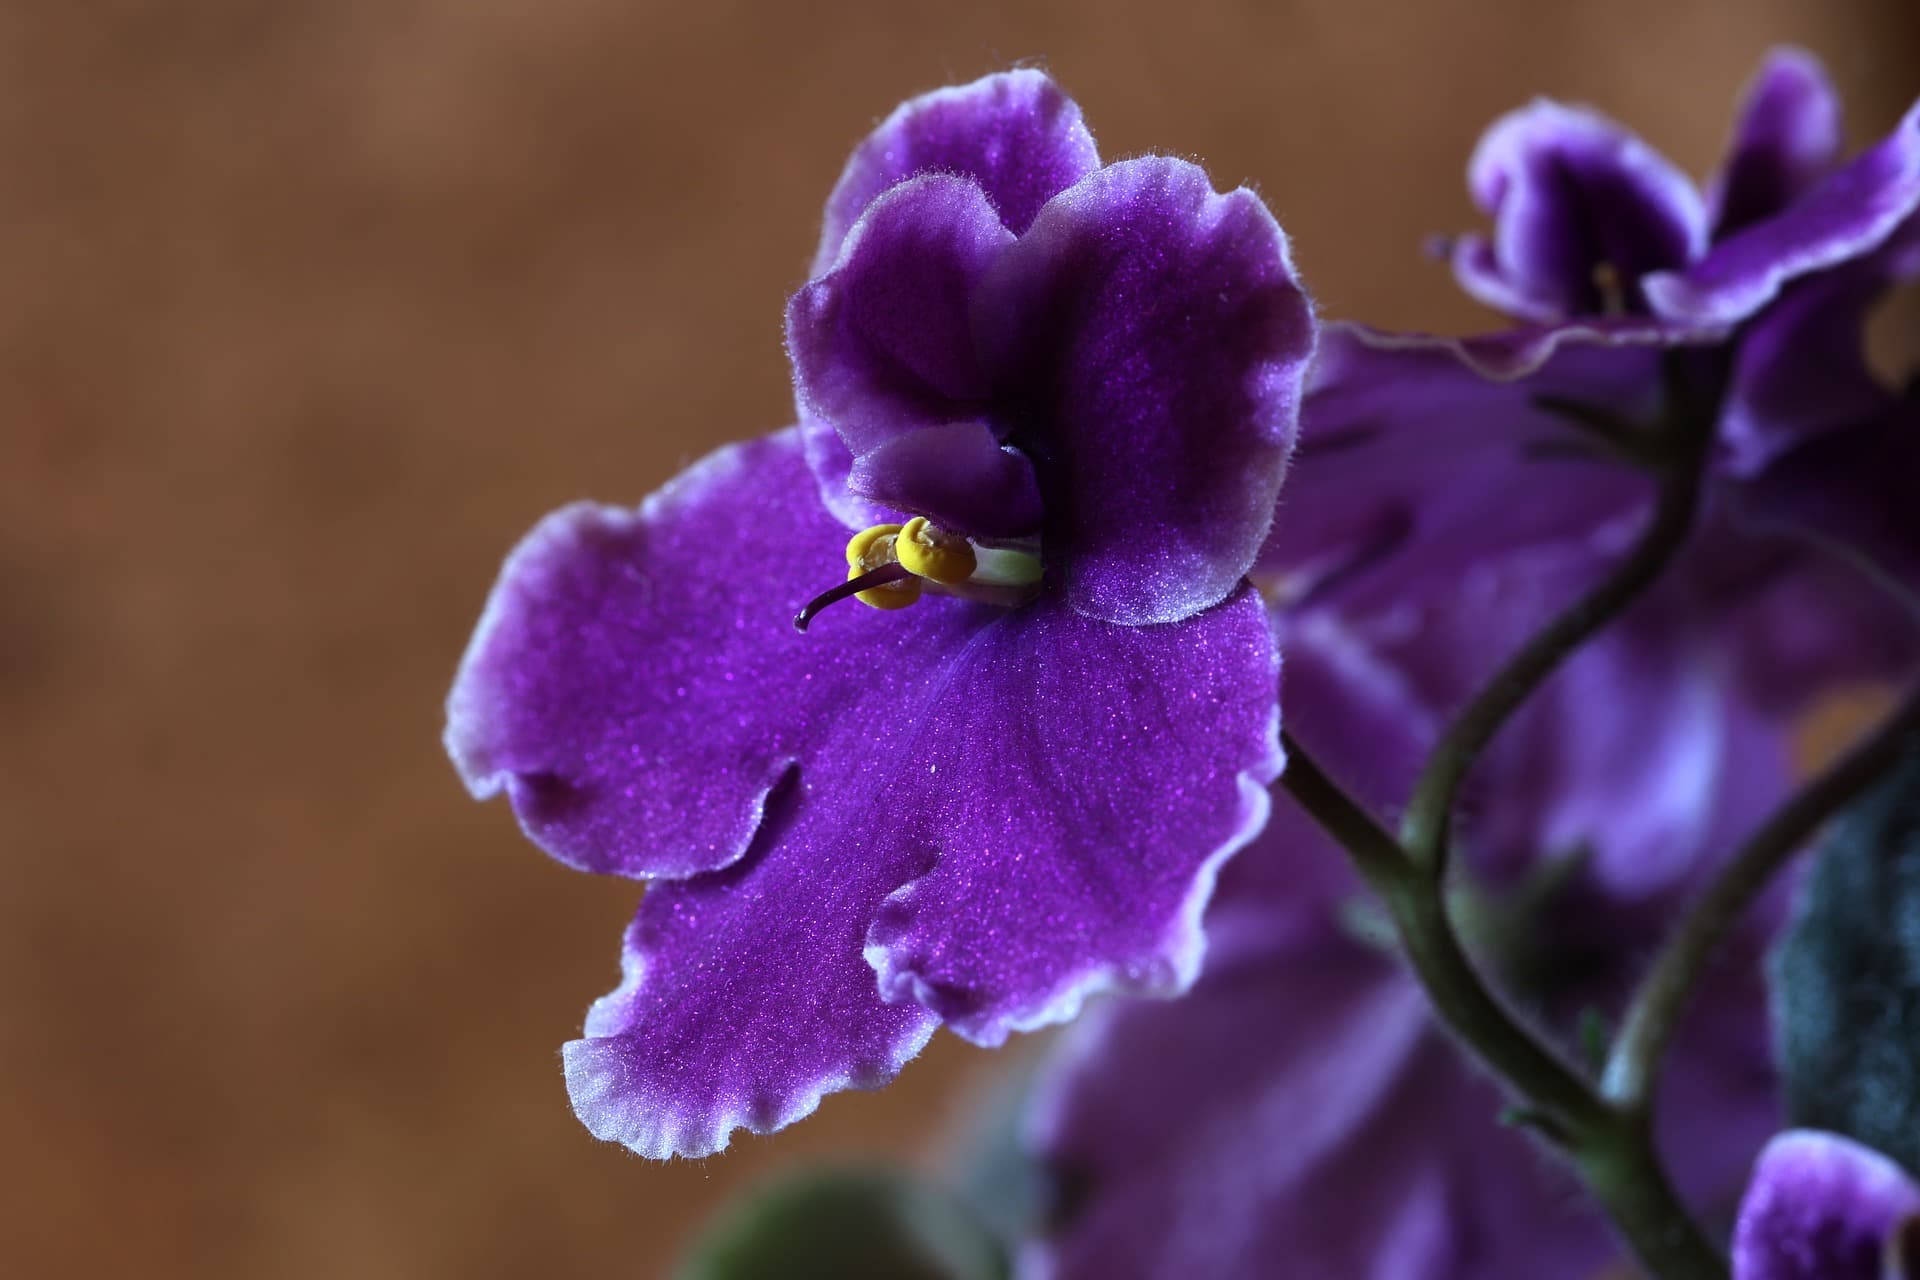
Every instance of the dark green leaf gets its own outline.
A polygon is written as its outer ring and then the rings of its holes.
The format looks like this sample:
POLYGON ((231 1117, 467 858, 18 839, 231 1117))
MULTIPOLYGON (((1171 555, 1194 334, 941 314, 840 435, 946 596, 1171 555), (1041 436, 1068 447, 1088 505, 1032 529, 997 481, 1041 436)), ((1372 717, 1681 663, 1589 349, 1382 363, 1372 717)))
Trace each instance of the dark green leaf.
POLYGON ((1845 1133, 1920 1173, 1920 755, 1912 755, 1844 817, 1818 855, 1794 921, 1772 964, 1774 1010, 1791 1124, 1845 1133))
POLYGON ((904 1170, 869 1168, 811 1171, 768 1185, 733 1205, 705 1230, 677 1274, 678 1280, 999 1280, 1008 1272, 1001 1250, 963 1201, 904 1170))

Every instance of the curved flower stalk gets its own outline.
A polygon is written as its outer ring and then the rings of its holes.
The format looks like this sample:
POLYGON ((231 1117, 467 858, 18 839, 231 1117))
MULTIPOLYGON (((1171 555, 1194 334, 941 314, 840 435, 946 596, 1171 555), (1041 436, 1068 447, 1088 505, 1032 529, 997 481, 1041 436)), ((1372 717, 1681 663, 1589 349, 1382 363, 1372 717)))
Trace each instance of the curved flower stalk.
POLYGON ((1733 1280, 1912 1280, 1920 1275, 1920 1186, 1906 1171, 1877 1152, 1839 1135, 1796 1129, 1774 1138, 1761 1156, 1742 1205, 1734 1240, 1733 1280))
MULTIPOLYGON (((1499 1127, 1500 1093, 1450 1042, 1331 841, 1289 798, 1278 799, 1269 829, 1226 870, 1208 919, 1210 951, 1201 982, 1180 1002, 1107 1004, 1075 1027, 1033 1109, 1032 1140, 1064 1196, 1060 1230, 1030 1250, 1031 1271, 1065 1278, 1128 1274, 1258 1275, 1287 1274, 1450 1280, 1591 1276, 1618 1255, 1604 1219, 1523 1131, 1499 1127)), ((1616 1017, 1643 958, 1724 847, 1787 787, 1785 731, 1746 702, 1711 634, 1669 593, 1656 596, 1570 661, 1492 747, 1465 800, 1454 908, 1479 966, 1574 1053, 1585 1027, 1616 1017)), ((1586 548, 1562 546, 1514 556, 1373 610, 1302 607, 1282 617, 1290 728, 1349 788, 1384 814, 1406 793, 1453 706, 1590 573, 1586 548)), ((1703 1015, 1689 1024, 1665 1081, 1659 1139, 1682 1192, 1697 1209, 1727 1214, 1755 1152, 1778 1122, 1759 957, 1781 914, 1773 908, 1750 920, 1709 976, 1703 1015)))
POLYGON ((634 510, 582 505, 555 513, 508 560, 450 694, 446 743, 476 797, 505 792, 529 837, 566 865, 650 882, 623 949, 623 977, 563 1054, 573 1106, 592 1132, 652 1157, 716 1152, 737 1126, 767 1132, 809 1113, 828 1090, 883 1084, 944 1024, 983 1045, 1073 1015, 1089 991, 1178 992, 1194 979, 1202 951, 1200 917, 1219 865, 1262 827, 1279 765, 1276 650, 1261 599, 1242 580, 1265 534, 1288 456, 1315 327, 1277 224, 1250 191, 1217 194, 1194 165, 1157 156, 1102 166, 1076 106, 1039 72, 1017 71, 907 102, 858 148, 828 203, 816 273, 788 310, 800 426, 713 454, 634 510))

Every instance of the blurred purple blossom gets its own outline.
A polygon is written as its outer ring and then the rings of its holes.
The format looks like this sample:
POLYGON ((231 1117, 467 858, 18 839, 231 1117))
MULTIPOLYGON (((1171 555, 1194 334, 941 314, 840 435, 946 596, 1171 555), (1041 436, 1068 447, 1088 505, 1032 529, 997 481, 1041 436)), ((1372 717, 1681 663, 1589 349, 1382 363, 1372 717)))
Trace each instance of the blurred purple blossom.
MULTIPOLYGON (((1118 1274, 1323 1275, 1364 1280, 1516 1280, 1589 1275, 1618 1254, 1602 1219, 1571 1176, 1520 1131, 1499 1126, 1500 1092, 1449 1042, 1338 849, 1289 799, 1279 798, 1269 828, 1225 870, 1208 919, 1209 955, 1200 983, 1181 1001, 1108 1003, 1075 1026, 1034 1104, 1031 1140, 1061 1191, 1058 1230, 1030 1250, 1034 1273, 1070 1278, 1118 1274)), ((1474 776, 1459 822, 1463 877, 1453 906, 1479 965, 1573 1053, 1583 1020, 1616 1014, 1642 960, 1719 854, 1787 789, 1787 732, 1747 703, 1712 642, 1668 597, 1651 599, 1573 659, 1504 733, 1474 776)), ((1500 657, 1592 573, 1586 550, 1562 546, 1507 558, 1372 611, 1304 608, 1282 618, 1289 727, 1352 793, 1389 817, 1449 713, 1500 657)), ((1684 1195, 1705 1212, 1729 1212, 1754 1153, 1779 1121, 1759 957, 1780 917, 1777 900, 1741 930, 1712 972, 1674 1053, 1661 1097, 1661 1141, 1684 1195)))
POLYGON ((1741 1207, 1733 1248, 1733 1280, 1913 1280, 1920 1275, 1920 1184, 1890 1159, 1842 1136, 1798 1129, 1775 1137, 1762 1154, 1741 1207))

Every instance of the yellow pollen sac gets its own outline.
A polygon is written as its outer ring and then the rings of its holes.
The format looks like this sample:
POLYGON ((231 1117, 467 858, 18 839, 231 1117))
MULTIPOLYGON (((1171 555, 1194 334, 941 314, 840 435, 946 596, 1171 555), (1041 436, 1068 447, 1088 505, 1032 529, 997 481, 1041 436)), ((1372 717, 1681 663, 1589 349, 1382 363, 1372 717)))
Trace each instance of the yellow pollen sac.
MULTIPOLYGON (((896 551, 902 526, 895 524, 879 524, 858 532, 848 542, 846 548, 849 581, 877 569, 899 563, 896 551)), ((886 610, 903 608, 916 602, 922 594, 922 583, 918 577, 909 577, 857 592, 854 598, 871 607, 886 610)))
POLYGON ((972 577, 977 566, 977 557, 967 539, 943 531, 922 517, 914 517, 898 530, 893 549, 896 560, 917 577, 950 586, 965 582, 972 577))
MULTIPOLYGON (((906 607, 918 601, 922 593, 922 581, 917 577, 908 577, 897 581, 859 591, 854 598, 862 603, 874 608, 884 610, 893 610, 906 607)), ((862 576, 863 570, 850 566, 848 573, 849 580, 862 576)))
POLYGON ((869 570, 894 561, 892 554, 878 556, 874 553, 891 550, 876 546, 883 538, 891 538, 901 533, 903 526, 896 524, 878 524, 856 533, 849 541, 846 547, 846 557, 849 567, 861 570, 869 570))

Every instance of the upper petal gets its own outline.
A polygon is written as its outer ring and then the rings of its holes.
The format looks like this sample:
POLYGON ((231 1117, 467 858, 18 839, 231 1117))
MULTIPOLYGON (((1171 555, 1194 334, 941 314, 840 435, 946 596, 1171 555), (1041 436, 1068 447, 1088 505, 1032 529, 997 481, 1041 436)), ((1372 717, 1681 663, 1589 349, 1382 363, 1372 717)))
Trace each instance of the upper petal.
POLYGON ((1806 50, 1788 47, 1772 50, 1746 90, 1723 168, 1711 189, 1714 234, 1718 239, 1781 211, 1807 191, 1838 162, 1843 144, 1840 101, 1818 59, 1806 50))
POLYGON ((1781 214, 1750 225, 1716 245, 1704 258, 1681 271, 1659 273, 1642 282, 1646 297, 1656 313, 1675 321, 1722 326, 1744 320, 1772 300, 1786 283, 1802 275, 1857 258, 1878 248, 1920 207, 1920 106, 1917 102, 1888 137, 1830 175, 1781 214))
POLYGON ((1192 982, 1201 954, 1200 918, 1219 863, 1255 834, 1267 818, 1266 786, 1278 773, 1277 661, 1262 602, 1249 590, 1175 625, 1124 627, 1087 617, 1051 598, 1010 615, 979 636, 964 659, 953 664, 902 771, 902 792, 890 805, 902 839, 934 853, 932 867, 890 899, 877 915, 867 951, 889 998, 916 998, 971 1040, 997 1044, 1009 1032, 1071 1017, 1088 991, 1109 988, 1167 994, 1192 982))
POLYGON ((1180 619, 1224 599, 1249 567, 1268 526, 1294 434, 1301 385, 1316 337, 1311 309, 1293 274, 1285 236, 1256 196, 1244 189, 1219 196, 1200 169, 1181 160, 1149 157, 1105 167, 1047 205, 1024 236, 999 259, 977 302, 975 330, 1023 415, 1012 440, 1034 457, 1046 506, 1045 559, 1074 607, 1094 617, 1135 625, 1180 619))
POLYGON ((1023 453, 1001 444, 986 423, 970 421, 929 426, 895 436, 853 460, 846 483, 849 490, 881 504, 924 515, 943 529, 985 541, 1006 541, 1034 535, 1042 525, 1043 509, 1032 465, 1023 453))
POLYGON ((1888 1238, 1903 1219, 1920 1212, 1920 1189, 1895 1163, 1871 1150, 1838 1135, 1802 1130, 1780 1134, 1762 1153, 1740 1211, 1733 1242, 1734 1280, 1880 1280, 1888 1238))
POLYGON ((1469 164, 1469 188, 1477 204, 1496 221, 1491 242, 1465 236, 1455 247, 1454 266, 1462 287, 1489 305, 1521 318, 1544 321, 1600 313, 1605 302, 1595 274, 1602 265, 1611 267, 1629 304, 1639 298, 1635 282, 1647 272, 1686 266, 1706 248, 1707 228, 1704 206, 1692 181, 1636 136, 1596 112, 1542 100, 1500 118, 1483 136, 1469 164))
POLYGON ((901 105, 855 149, 826 205, 821 238, 810 275, 820 276, 836 261, 848 232, 877 197, 896 184, 918 174, 937 172, 969 177, 983 189, 1009 231, 1022 233, 1046 201, 1098 167, 1098 153, 1077 107, 1044 72, 1018 69, 923 95, 901 105))
POLYGON ((528 836, 558 859, 583 869, 634 876, 681 876, 725 866, 743 854, 759 823, 766 795, 842 707, 862 695, 887 697, 900 677, 889 659, 911 634, 945 616, 944 610, 875 614, 828 645, 795 633, 790 620, 807 595, 843 576, 845 531, 821 508, 793 431, 715 452, 633 510, 581 504, 558 511, 536 528, 506 562, 448 699, 447 747, 476 797, 506 791, 528 836))
POLYGON ((987 270, 1013 240, 978 186, 965 178, 930 173, 893 187, 869 207, 830 270, 803 287, 788 304, 787 333, 798 401, 805 417, 832 425, 856 457, 915 427, 975 417, 993 389, 975 347, 972 298, 987 270))

